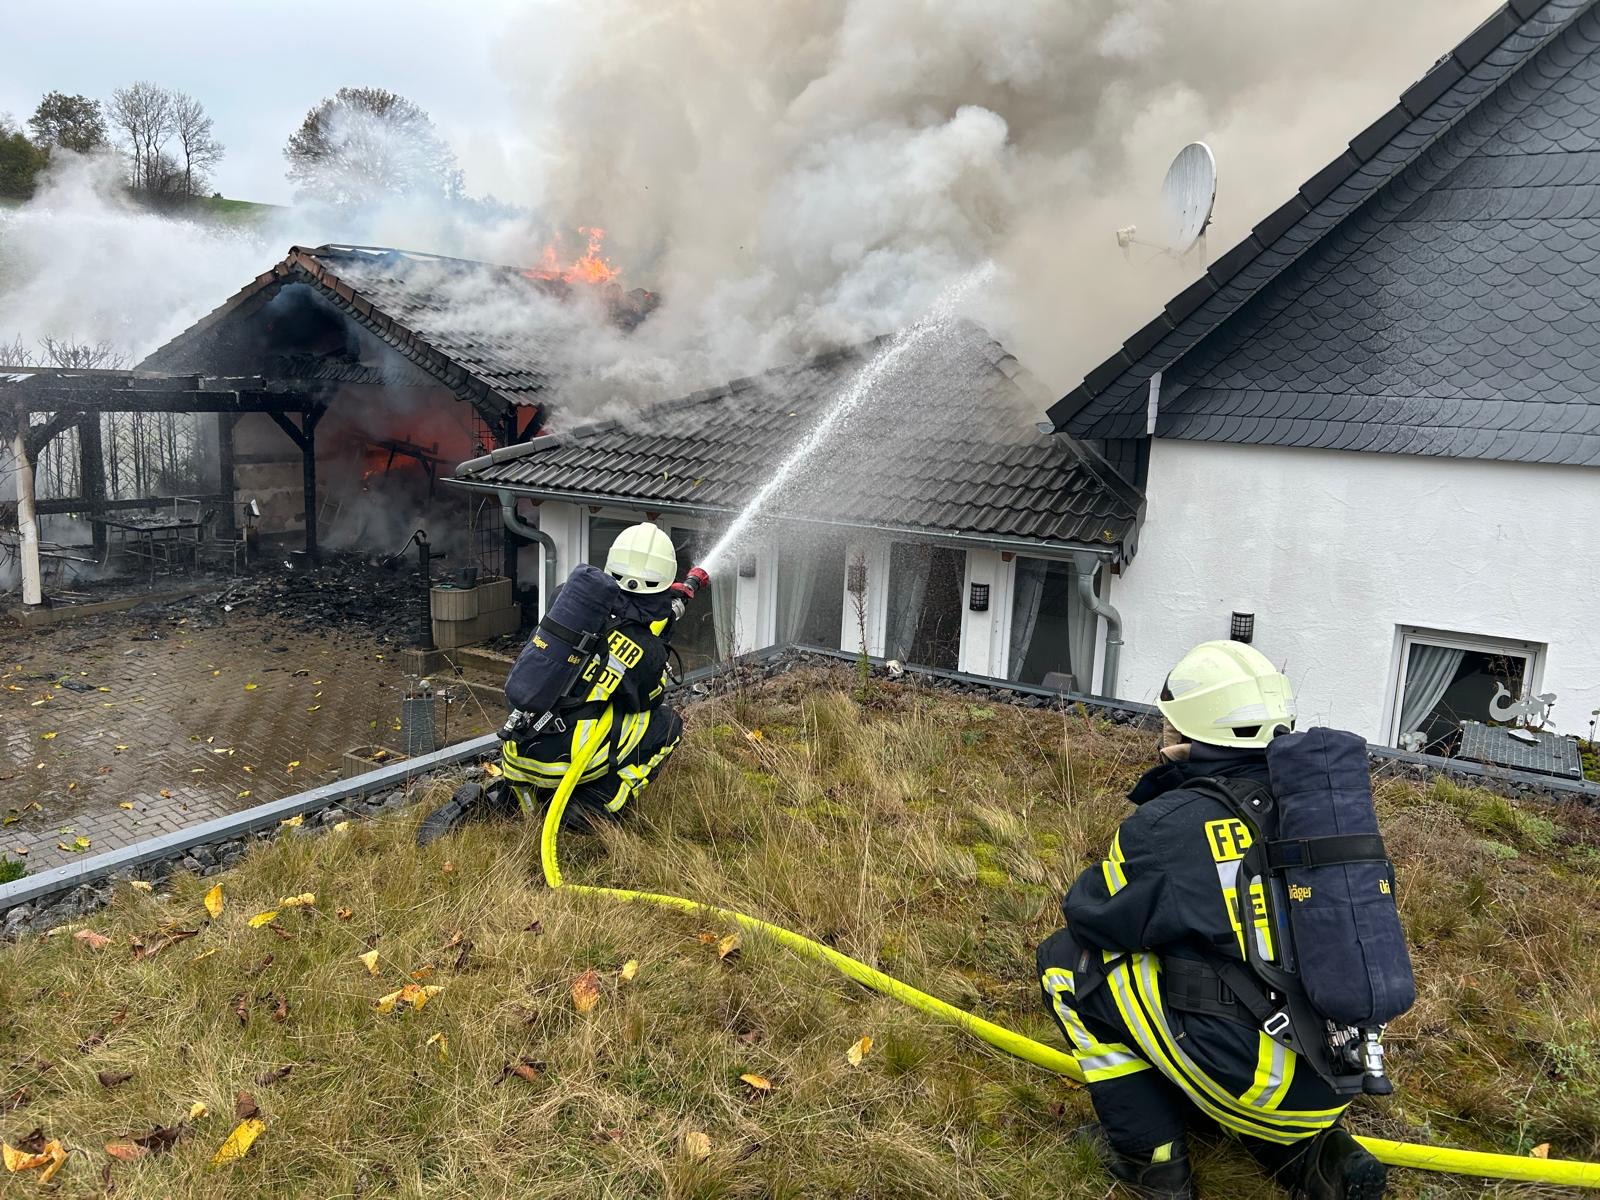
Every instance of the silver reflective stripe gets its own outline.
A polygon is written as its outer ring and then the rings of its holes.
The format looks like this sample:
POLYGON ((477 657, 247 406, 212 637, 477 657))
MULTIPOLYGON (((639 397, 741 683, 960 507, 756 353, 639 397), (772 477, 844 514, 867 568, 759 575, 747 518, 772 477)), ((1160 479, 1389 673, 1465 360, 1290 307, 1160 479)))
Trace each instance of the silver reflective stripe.
POLYGON ((1274 1039, 1269 1039, 1272 1047, 1272 1059, 1268 1077, 1259 1094, 1251 1102, 1254 1107, 1267 1108, 1278 1099, 1278 1093, 1283 1086, 1288 1052, 1285 1047, 1274 1039))

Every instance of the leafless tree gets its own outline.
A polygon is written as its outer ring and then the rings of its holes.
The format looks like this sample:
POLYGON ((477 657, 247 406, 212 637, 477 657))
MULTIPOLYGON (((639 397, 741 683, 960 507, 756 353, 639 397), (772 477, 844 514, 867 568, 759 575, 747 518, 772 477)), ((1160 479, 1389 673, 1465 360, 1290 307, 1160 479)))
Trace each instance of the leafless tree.
POLYGON ((182 155, 183 195, 188 198, 207 191, 209 172, 223 157, 224 147, 213 135, 213 121, 198 100, 182 92, 174 92, 172 96, 174 129, 182 155))
POLYGON ((287 177, 302 194, 340 204, 364 203, 387 196, 414 195, 460 196, 463 181, 454 156, 423 109, 405 98, 381 88, 343 88, 309 112, 298 130, 289 138, 284 152, 289 164, 287 177))
POLYGON ((138 81, 128 87, 114 89, 109 111, 112 121, 121 132, 132 155, 131 188, 136 191, 157 191, 153 185, 164 147, 173 134, 175 125, 173 95, 169 90, 145 81, 138 81))

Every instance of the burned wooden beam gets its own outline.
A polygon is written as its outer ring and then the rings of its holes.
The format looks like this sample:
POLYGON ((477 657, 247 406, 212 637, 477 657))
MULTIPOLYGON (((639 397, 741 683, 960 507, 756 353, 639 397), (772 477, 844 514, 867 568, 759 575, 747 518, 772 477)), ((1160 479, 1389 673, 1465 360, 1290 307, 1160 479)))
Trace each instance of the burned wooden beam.
POLYGON ((149 389, 108 387, 81 388, 11 386, 6 397, 14 407, 28 413, 41 412, 103 413, 108 412, 213 413, 304 413, 321 403, 307 394, 298 392, 149 389))
MULTIPOLYGON (((85 510, 90 517, 101 515, 104 510, 107 489, 106 484, 101 420, 99 414, 86 414, 78 417, 78 432, 80 479, 88 505, 85 510)), ((91 521, 91 526, 95 556, 103 561, 107 551, 108 530, 101 524, 91 521)))

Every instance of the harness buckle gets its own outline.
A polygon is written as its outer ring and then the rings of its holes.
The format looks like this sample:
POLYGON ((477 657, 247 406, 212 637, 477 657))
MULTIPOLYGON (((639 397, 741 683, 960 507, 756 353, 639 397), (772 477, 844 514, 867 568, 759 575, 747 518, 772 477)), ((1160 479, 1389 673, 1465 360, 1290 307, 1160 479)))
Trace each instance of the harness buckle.
POLYGON ((1287 1034, 1292 1024, 1291 1019, 1286 1009, 1281 1009, 1268 1016, 1262 1023, 1262 1031, 1275 1040, 1283 1040, 1287 1034))

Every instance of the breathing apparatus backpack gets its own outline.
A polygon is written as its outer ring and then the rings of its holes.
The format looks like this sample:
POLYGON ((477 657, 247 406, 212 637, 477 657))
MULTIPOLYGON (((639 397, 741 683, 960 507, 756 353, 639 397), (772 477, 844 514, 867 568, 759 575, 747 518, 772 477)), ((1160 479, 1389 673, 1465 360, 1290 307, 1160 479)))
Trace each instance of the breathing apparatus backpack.
POLYGON ((589 564, 580 564, 556 593, 549 608, 515 662, 507 678, 505 692, 513 713, 500 733, 503 740, 540 733, 570 705, 573 689, 591 658, 604 650, 619 596, 617 584, 607 573, 589 564))
MULTIPOLYGON (((1365 742, 1355 734, 1319 728, 1275 737, 1266 751, 1271 785, 1243 779, 1207 778, 1188 785, 1222 800, 1248 829, 1249 842, 1239 863, 1236 891, 1241 901, 1246 963, 1207 948, 1205 967, 1222 983, 1219 1009, 1235 1003, 1273 1039, 1294 1051, 1341 1095, 1388 1094, 1393 1087, 1384 1074, 1381 1035, 1385 1024, 1409 1009, 1415 1001, 1414 977, 1394 895, 1394 872, 1378 829, 1365 742), (1252 914, 1271 936, 1252 927, 1252 914)), ((1196 993, 1195 980, 1181 968, 1169 982, 1181 992, 1196 993)))

